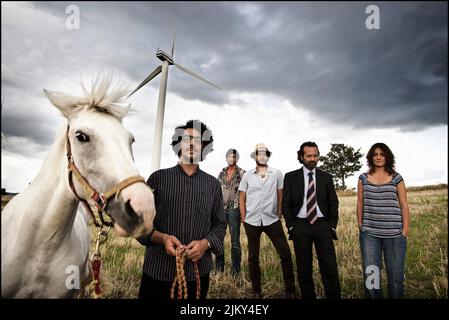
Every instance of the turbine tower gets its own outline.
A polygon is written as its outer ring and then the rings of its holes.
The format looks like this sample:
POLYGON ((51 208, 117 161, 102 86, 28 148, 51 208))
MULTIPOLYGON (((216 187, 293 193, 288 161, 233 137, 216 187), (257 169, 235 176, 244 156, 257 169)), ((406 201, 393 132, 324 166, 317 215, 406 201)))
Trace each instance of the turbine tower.
POLYGON ((128 96, 129 97, 154 78, 161 72, 160 88, 159 90, 158 105, 154 135, 151 168, 151 173, 159 169, 160 169, 161 149, 164 117, 168 72, 169 65, 174 65, 179 69, 208 84, 220 90, 223 90, 211 82, 196 74, 182 66, 174 62, 173 58, 175 41, 175 34, 174 37, 170 55, 158 48, 156 52, 156 57, 162 61, 162 64, 158 66, 151 72, 149 76, 138 85, 135 90, 131 92, 128 96))
MULTIPOLYGON (((1 132, 1 139, 7 141, 5 136, 2 130, 1 132)), ((2 111, 4 100, 4 98, 2 98, 1 105, 1 111, 2 111)))

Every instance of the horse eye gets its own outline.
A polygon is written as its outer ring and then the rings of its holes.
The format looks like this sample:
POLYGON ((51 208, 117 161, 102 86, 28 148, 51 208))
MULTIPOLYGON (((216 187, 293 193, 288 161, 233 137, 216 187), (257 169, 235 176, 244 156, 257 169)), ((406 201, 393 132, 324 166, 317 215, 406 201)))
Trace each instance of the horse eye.
POLYGON ((75 135, 79 142, 84 143, 89 141, 90 140, 88 135, 85 134, 79 131, 77 131, 75 135))

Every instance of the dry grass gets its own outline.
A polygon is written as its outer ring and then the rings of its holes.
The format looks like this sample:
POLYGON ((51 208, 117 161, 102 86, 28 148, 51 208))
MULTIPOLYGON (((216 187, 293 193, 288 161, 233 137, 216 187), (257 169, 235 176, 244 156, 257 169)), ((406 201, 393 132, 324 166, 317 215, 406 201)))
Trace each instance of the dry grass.
MULTIPOLYGON (((412 220, 406 262, 405 298, 447 298, 448 285, 447 250, 447 189, 427 189, 423 191, 410 191, 408 195, 412 220)), ((362 271, 355 210, 356 206, 356 195, 339 196, 340 204, 340 219, 338 229, 339 241, 335 242, 343 298, 364 298, 362 271)), ((108 273, 112 275, 116 288, 110 297, 116 298, 136 298, 139 286, 144 250, 135 240, 127 239, 118 239, 113 235, 107 245, 106 266, 108 273)), ((233 298, 240 299, 251 298, 251 284, 249 280, 247 261, 247 242, 243 226, 241 230, 242 258, 242 272, 240 277, 234 278, 230 272, 230 242, 229 233, 225 236, 226 264, 224 273, 212 272, 208 298, 233 298)), ((265 298, 281 298, 283 294, 283 282, 281 269, 278 256, 273 246, 267 236, 263 234, 261 240, 260 260, 262 272, 262 288, 265 298)), ((316 256, 314 262, 314 277, 316 284, 318 297, 324 297, 324 292, 318 268, 316 256)), ((385 272, 382 276, 382 283, 385 288, 385 272)), ((293 247, 291 241, 289 241, 293 255, 293 247)))
MULTIPOLYGON (((406 263, 405 298, 448 298, 448 226, 447 222, 448 194, 447 188, 425 188, 421 190, 409 190, 408 194, 411 216, 411 232, 409 236, 406 263)), ((340 240, 335 242, 343 298, 363 298, 363 282, 356 216, 356 195, 347 193, 339 196, 340 204, 340 220, 337 230, 340 240)), ((119 238, 112 231, 102 251, 104 261, 102 266, 115 286, 109 298, 137 298, 145 249, 134 239, 119 238)), ((225 238, 226 262, 224 273, 212 272, 208 298, 251 298, 251 284, 249 280, 247 261, 247 242, 243 226, 241 239, 242 247, 242 272, 240 277, 234 279, 230 273, 230 239, 228 233, 225 238)), ((283 285, 282 274, 278 256, 268 237, 263 233, 261 240, 260 258, 262 273, 262 290, 266 298, 281 298, 283 294, 283 285)), ((314 277, 319 298, 324 296, 316 258, 314 258, 314 277)), ((385 289, 385 274, 383 270, 382 285, 385 289)), ((95 231, 92 227, 93 242, 95 237, 95 231)), ((2 209, 5 198, 2 194, 2 209)), ((293 255, 293 244, 289 241, 293 255)))

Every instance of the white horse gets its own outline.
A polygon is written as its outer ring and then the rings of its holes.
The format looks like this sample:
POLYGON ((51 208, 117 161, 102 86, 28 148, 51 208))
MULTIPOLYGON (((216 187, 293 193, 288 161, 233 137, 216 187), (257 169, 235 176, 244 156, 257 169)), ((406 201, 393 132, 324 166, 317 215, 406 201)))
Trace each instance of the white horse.
POLYGON ((80 283, 84 283, 89 275, 89 252, 90 238, 88 226, 88 216, 81 211, 77 211, 79 200, 87 201, 108 213, 118 235, 138 237, 147 234, 151 231, 155 212, 153 194, 136 169, 131 148, 134 138, 122 125, 121 120, 128 113, 129 107, 123 107, 124 98, 127 92, 119 88, 111 89, 111 76, 95 81, 89 93, 83 86, 84 96, 76 97, 64 93, 44 91, 52 104, 58 108, 67 119, 67 123, 60 129, 39 173, 27 189, 13 198, 1 213, 1 280, 2 298, 14 297, 23 298, 62 298, 73 297, 79 293, 75 286, 67 286, 67 278, 73 270, 79 270, 80 283))

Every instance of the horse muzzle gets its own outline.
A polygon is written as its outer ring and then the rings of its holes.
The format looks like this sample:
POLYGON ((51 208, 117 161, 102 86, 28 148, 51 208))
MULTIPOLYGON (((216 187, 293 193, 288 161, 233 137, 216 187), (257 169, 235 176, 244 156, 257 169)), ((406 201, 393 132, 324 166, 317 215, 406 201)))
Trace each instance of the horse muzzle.
POLYGON ((153 194, 147 185, 143 183, 135 183, 121 190, 120 194, 110 199, 105 209, 106 212, 110 215, 114 222, 114 228, 119 236, 131 236, 135 238, 148 234, 152 230, 155 211, 153 194))

